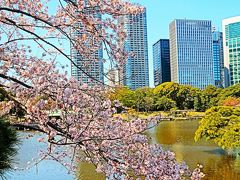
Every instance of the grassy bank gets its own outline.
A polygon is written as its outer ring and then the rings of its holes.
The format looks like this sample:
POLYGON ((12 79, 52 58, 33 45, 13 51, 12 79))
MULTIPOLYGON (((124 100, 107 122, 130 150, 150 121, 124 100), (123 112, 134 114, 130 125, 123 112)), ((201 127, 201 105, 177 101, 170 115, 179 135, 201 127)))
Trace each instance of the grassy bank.
POLYGON ((117 115, 121 115, 122 118, 127 119, 131 117, 145 118, 149 118, 155 116, 160 116, 167 119, 167 118, 171 120, 188 119, 201 119, 205 114, 204 112, 186 111, 163 111, 145 112, 138 112, 132 109, 131 109, 126 113, 122 113, 117 115))

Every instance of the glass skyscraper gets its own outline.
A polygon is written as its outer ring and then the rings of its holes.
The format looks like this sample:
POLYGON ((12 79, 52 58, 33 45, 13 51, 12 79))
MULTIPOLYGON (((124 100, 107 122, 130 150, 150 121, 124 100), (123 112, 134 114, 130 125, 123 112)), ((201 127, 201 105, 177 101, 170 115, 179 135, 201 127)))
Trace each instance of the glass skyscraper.
MULTIPOLYGON (((83 42, 85 46, 90 48, 91 49, 98 49, 87 54, 87 52, 83 55, 78 52, 77 51, 73 46, 71 43, 71 57, 73 61, 79 67, 76 67, 72 62, 71 67, 71 75, 77 80, 81 83, 85 83, 91 86, 93 85, 100 84, 104 83, 103 63, 102 58, 103 60, 103 50, 102 43, 100 42, 95 42, 95 41, 91 34, 84 30, 82 32, 80 28, 84 28, 82 24, 80 22, 75 24, 74 24, 72 29, 71 30, 71 35, 73 39, 82 38, 80 37, 86 36, 86 40, 83 42)), ((102 18, 100 13, 96 13, 98 7, 94 7, 92 8, 88 7, 88 2, 89 1, 85 0, 85 6, 87 7, 85 10, 85 14, 92 18, 98 19, 102 18)), ((101 28, 100 26, 96 28, 101 28)))
POLYGON ((149 86, 149 75, 148 54, 147 29, 146 9, 146 7, 143 12, 137 14, 127 15, 122 19, 124 21, 126 30, 127 32, 127 37, 126 41, 125 46, 126 51, 129 52, 133 53, 133 56, 130 56, 127 61, 124 68, 123 73, 123 84, 131 89, 136 89, 141 87, 145 87, 149 86))
POLYGON ((222 32, 217 31, 213 30, 213 52, 214 70, 214 74, 215 86, 218 87, 224 87, 223 83, 224 75, 224 63, 223 46, 223 37, 222 32))
POLYGON ((240 83, 240 16, 236 16, 238 17, 227 18, 229 19, 224 19, 222 24, 223 26, 223 38, 224 54, 225 78, 224 77, 225 83, 225 87, 239 83, 240 83))
POLYGON ((170 55, 169 44, 169 40, 167 39, 160 39, 160 40, 156 42, 153 46, 153 61, 154 79, 154 85, 156 86, 162 83, 171 81, 170 64, 170 55))
POLYGON ((195 20, 177 19, 172 22, 169 27, 170 31, 170 51, 171 77, 171 81, 187 85, 191 85, 198 88, 203 89, 209 85, 213 85, 216 83, 214 82, 213 49, 212 26, 211 21, 205 20, 195 20))

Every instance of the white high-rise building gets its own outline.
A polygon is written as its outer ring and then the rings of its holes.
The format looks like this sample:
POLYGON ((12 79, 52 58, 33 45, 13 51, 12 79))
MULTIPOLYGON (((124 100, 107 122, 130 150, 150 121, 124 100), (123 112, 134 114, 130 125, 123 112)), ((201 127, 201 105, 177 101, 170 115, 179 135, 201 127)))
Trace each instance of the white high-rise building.
POLYGON ((136 89, 142 87, 148 87, 149 85, 149 73, 148 52, 147 30, 146 8, 145 7, 142 13, 132 15, 128 15, 122 18, 121 21, 124 21, 125 26, 127 33, 127 37, 125 47, 125 49, 129 52, 133 53, 133 56, 129 57, 127 62, 125 65, 123 75, 123 84, 131 89, 136 89))
MULTIPOLYGON (((83 42, 85 46, 90 48, 91 49, 96 49, 94 52, 84 53, 84 55, 79 53, 71 44, 71 55, 73 62, 79 67, 76 67, 72 62, 71 69, 71 75, 77 80, 81 83, 85 83, 91 86, 97 84, 99 84, 104 83, 103 60, 102 62, 103 56, 103 48, 101 43, 99 42, 95 42, 94 38, 92 37, 90 33, 87 33, 84 29, 81 32, 81 28, 84 28, 81 23, 81 22, 74 24, 73 28, 70 30, 72 31, 71 35, 73 39, 79 37, 86 36, 86 40, 83 42)), ((88 1, 85 1, 86 10, 85 14, 92 18, 101 19, 101 14, 97 13, 96 12, 96 11, 98 7, 94 7, 92 8, 88 6, 88 1)), ((100 28, 102 27, 97 27, 100 28)))
POLYGON ((237 17, 233 17, 226 19, 225 18, 222 22, 223 38, 224 58, 224 70, 225 68, 224 81, 225 87, 239 83, 240 83, 240 16, 235 16, 237 17))

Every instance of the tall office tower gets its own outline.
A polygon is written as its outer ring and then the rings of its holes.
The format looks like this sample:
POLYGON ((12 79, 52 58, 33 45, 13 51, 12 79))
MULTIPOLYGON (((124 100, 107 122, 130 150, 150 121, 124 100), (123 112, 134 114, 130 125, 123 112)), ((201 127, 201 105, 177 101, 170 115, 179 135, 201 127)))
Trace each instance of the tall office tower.
POLYGON ((171 81, 170 64, 170 55, 169 44, 169 40, 167 39, 160 39, 160 40, 156 42, 153 46, 153 61, 154 79, 154 85, 156 86, 162 83, 171 81))
POLYGON ((225 75, 224 81, 225 87, 239 83, 240 83, 240 16, 236 16, 238 17, 227 18, 229 19, 224 19, 222 23, 223 35, 224 58, 224 66, 225 72, 224 77, 225 75))
MULTIPOLYGON (((73 62, 79 67, 77 67, 73 64, 71 64, 71 75, 81 83, 85 83, 91 86, 98 84, 100 84, 104 82, 103 68, 103 50, 102 43, 98 42, 97 43, 91 35, 91 34, 83 29, 81 32, 81 28, 84 28, 81 23, 77 23, 73 25, 73 26, 71 34, 73 38, 77 39, 78 38, 85 37, 85 39, 84 43, 85 47, 89 47, 91 49, 96 49, 88 54, 86 53, 83 55, 78 52, 77 51, 71 44, 71 55, 73 62)), ((84 0, 86 8, 84 13, 91 18, 100 19, 101 19, 101 14, 97 13, 96 12, 98 7, 94 7, 92 8, 88 6, 88 0, 84 0)), ((99 25, 97 28, 101 28, 99 25)))
POLYGON ((213 49, 212 28, 211 21, 203 20, 188 20, 185 19, 181 20, 175 20, 169 25, 170 31, 170 52, 171 76, 171 80, 178 83, 187 85, 191 85, 198 88, 203 89, 210 85, 214 85, 213 56, 213 49))
POLYGON ((127 51, 133 53, 133 56, 130 56, 127 61, 124 68, 123 73, 123 84, 131 89, 136 89, 141 87, 145 87, 149 86, 149 76, 148 55, 147 30, 146 9, 145 7, 144 11, 138 14, 134 15, 128 15, 121 18, 120 20, 124 22, 127 33, 127 37, 125 47, 127 51))
POLYGON ((214 28, 213 33, 213 52, 214 70, 214 74, 215 86, 220 88, 224 86, 223 84, 224 74, 224 62, 223 45, 223 37, 222 32, 217 31, 216 32, 214 28))

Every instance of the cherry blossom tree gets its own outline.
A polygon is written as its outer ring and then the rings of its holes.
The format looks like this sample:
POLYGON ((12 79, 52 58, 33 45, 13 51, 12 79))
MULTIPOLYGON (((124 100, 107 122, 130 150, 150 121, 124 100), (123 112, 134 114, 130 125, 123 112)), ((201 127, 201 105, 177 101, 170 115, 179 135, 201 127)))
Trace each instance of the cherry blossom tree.
POLYGON ((144 177, 148 179, 180 179, 184 177, 190 177, 194 179, 200 179, 203 175, 198 167, 191 173, 185 164, 178 163, 173 152, 163 150, 160 145, 150 145, 144 131, 159 124, 160 117, 145 119, 134 118, 130 120, 126 120, 119 116, 114 115, 119 105, 118 101, 112 102, 106 98, 106 87, 100 82, 94 87, 89 87, 85 84, 81 83, 59 71, 57 59, 62 59, 70 62, 94 81, 98 81, 85 72, 84 68, 75 63, 69 53, 69 49, 64 47, 68 42, 82 57, 90 59, 92 54, 99 48, 94 45, 86 45, 85 41, 90 37, 95 44, 102 44, 108 56, 106 60, 122 68, 128 56, 124 49, 124 42, 126 35, 123 24, 118 21, 119 17, 137 13, 142 10, 141 6, 135 5, 123 0, 89 0, 87 6, 84 0, 61 0, 57 1, 39 0, 0 0, 0 86, 8 96, 8 101, 0 101, 1 116, 7 115, 12 107, 21 107, 25 115, 22 125, 28 127, 29 123, 37 124, 37 130, 45 133, 48 137, 38 140, 49 143, 48 150, 42 153, 42 158, 51 157, 71 170, 75 170, 78 162, 83 161, 90 162, 96 166, 96 171, 105 173, 108 179, 127 179, 144 177), (49 112, 61 111, 61 118, 49 118, 49 112), (89 9, 95 13, 100 13, 104 18, 96 19, 93 14, 89 13, 89 9), (70 34, 76 30, 80 35, 73 38, 70 34), (66 161, 67 157, 72 161, 66 161), (66 148, 58 148, 62 146, 66 148))

